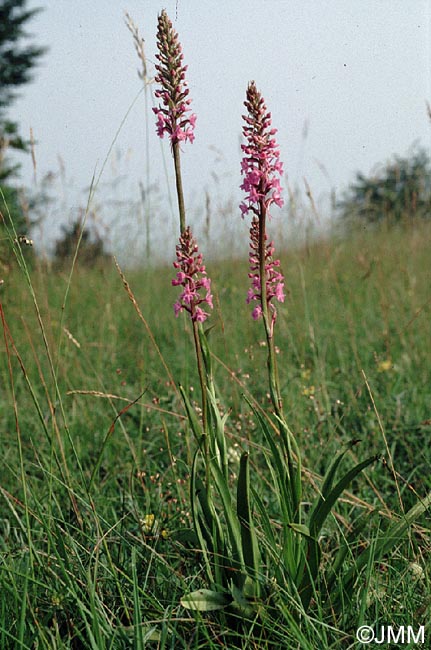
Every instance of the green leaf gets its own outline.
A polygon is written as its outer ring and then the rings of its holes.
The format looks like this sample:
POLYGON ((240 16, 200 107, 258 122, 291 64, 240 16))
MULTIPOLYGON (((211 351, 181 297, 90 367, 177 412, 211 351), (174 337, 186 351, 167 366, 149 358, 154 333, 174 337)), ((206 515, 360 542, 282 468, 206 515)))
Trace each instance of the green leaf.
POLYGON ((298 564, 298 569, 295 581, 298 586, 298 590, 304 609, 306 610, 310 602, 313 592, 317 585, 317 580, 321 557, 321 550, 320 545, 317 539, 310 535, 309 527, 299 524, 291 524, 290 527, 295 530, 305 538, 307 542, 303 555, 302 561, 298 564))
POLYGON ((292 521, 293 517, 292 504, 292 500, 290 492, 290 479, 288 467, 282 451, 277 444, 275 440, 275 434, 273 430, 270 430, 267 424, 261 414, 247 397, 248 396, 244 396, 259 422, 262 432, 269 447, 271 454, 266 456, 267 463, 275 467, 278 487, 278 492, 277 494, 282 512, 282 517, 285 522, 292 521))
MULTIPOLYGON (((377 460, 380 456, 373 456, 358 464, 345 474, 345 475, 328 493, 324 499, 323 495, 319 498, 316 507, 311 514, 309 528, 309 537, 304 558, 298 569, 297 580, 299 584, 299 591, 304 609, 307 609, 316 585, 320 562, 321 554, 321 550, 318 541, 318 536, 322 527, 324 522, 338 499, 354 478, 359 474, 368 466, 377 460)), ((336 470, 346 449, 335 460, 330 469, 324 482, 327 490, 332 484, 336 470)))
POLYGON ((284 448, 287 455, 287 462, 289 477, 289 487, 291 495, 292 504, 293 520, 299 521, 300 517, 300 508, 302 497, 301 464, 301 454, 296 439, 284 419, 276 415, 276 419, 280 426, 280 433, 284 448), (294 456, 296 456, 296 468, 293 460, 294 456))
POLYGON ((323 500, 319 499, 318 505, 311 515, 309 527, 312 536, 316 537, 320 531, 326 518, 329 514, 338 499, 354 478, 358 475, 367 467, 381 458, 377 455, 368 458, 355 466, 350 470, 344 476, 326 496, 323 500))
POLYGON ((196 439, 200 444, 202 435, 202 429, 197 417, 194 409, 190 403, 183 386, 179 384, 179 389, 184 402, 188 419, 191 427, 196 439))
POLYGON ((257 606, 259 602, 256 600, 255 589, 259 590, 259 584, 249 578, 246 581, 243 588, 238 588, 236 585, 232 584, 231 591, 233 598, 233 602, 232 604, 237 612, 244 617, 248 618, 253 617, 256 613, 257 606))
POLYGON ((213 549, 213 540, 208 525, 204 525, 204 523, 199 515, 199 505, 200 503, 198 485, 200 488, 199 480, 197 473, 197 458, 200 450, 196 450, 193 460, 191 475, 190 492, 192 519, 198 540, 199 546, 203 554, 207 578, 211 583, 214 582, 214 578, 211 566, 210 555, 208 552, 208 546, 210 551, 213 549))
POLYGON ((354 524, 347 537, 344 537, 339 549, 334 558, 331 565, 327 569, 325 581, 328 591, 330 592, 335 581, 340 575, 342 567, 348 555, 352 556, 353 549, 356 545, 363 530, 370 520, 373 515, 379 511, 375 510, 371 512, 367 511, 363 513, 354 524))
POLYGON ((240 523, 242 548, 245 566, 250 576, 257 582, 259 573, 260 557, 250 504, 250 487, 249 464, 249 454, 245 452, 241 455, 239 475, 237 486, 237 512, 239 523, 240 523))
POLYGON ((209 409, 212 417, 213 429, 213 433, 215 433, 215 446, 214 443, 214 436, 210 437, 211 450, 218 460, 220 468, 221 468, 226 480, 228 480, 228 465, 224 427, 229 413, 227 413, 222 417, 219 410, 215 393, 213 386, 209 386, 207 390, 209 409))
POLYGON ((222 592, 214 591, 206 589, 200 589, 181 598, 180 602, 184 608, 195 611, 214 611, 226 608, 228 606, 232 603, 233 598, 229 594, 222 592))
POLYGON ((279 553, 277 546, 277 541, 274 532, 274 528, 269 516, 267 507, 261 497, 253 486, 251 486, 251 490, 256 507, 257 512, 259 513, 260 521, 260 527, 265 543, 265 547, 271 547, 271 548, 277 557, 279 553))
POLYGON ((227 484, 224 480, 216 462, 210 462, 210 468, 217 474, 216 486, 222 499, 223 514, 227 527, 227 533, 222 525, 221 520, 207 492, 206 488, 196 471, 196 462, 199 451, 197 451, 193 462, 191 487, 192 503, 192 516, 200 547, 204 554, 209 582, 213 584, 226 586, 234 573, 236 580, 241 581, 243 567, 240 540, 239 524, 232 509, 230 492, 227 484), (216 575, 213 574, 212 566, 216 575))
POLYGON ((310 515, 310 522, 312 522, 318 509, 320 508, 322 504, 327 498, 327 496, 332 488, 334 479, 339 466, 344 456, 357 442, 356 440, 351 440, 340 453, 335 456, 326 473, 321 487, 320 494, 315 503, 310 515))
POLYGON ((242 550, 240 526, 237 516, 233 508, 231 495, 228 482, 216 461, 210 463, 211 473, 222 502, 223 513, 228 531, 230 545, 232 550, 231 555, 232 567, 237 570, 238 581, 240 578, 242 569, 244 564, 242 550))
POLYGON ((208 339, 209 329, 204 332, 202 325, 203 324, 199 324, 198 330, 199 340, 207 378, 212 381, 212 372, 211 355, 209 347, 207 337, 208 339))

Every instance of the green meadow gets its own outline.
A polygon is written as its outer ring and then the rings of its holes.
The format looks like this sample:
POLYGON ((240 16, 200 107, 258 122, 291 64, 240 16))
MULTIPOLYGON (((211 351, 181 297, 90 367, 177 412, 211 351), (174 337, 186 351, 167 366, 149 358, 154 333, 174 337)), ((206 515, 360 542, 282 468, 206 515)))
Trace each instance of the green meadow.
MULTIPOLYGON (((185 594, 203 587, 202 556, 186 533, 191 527, 189 480, 195 445, 179 390, 181 384, 199 413, 200 390, 190 324, 183 313, 176 319, 172 307, 179 291, 171 285, 172 265, 126 271, 123 279, 112 261, 92 270, 80 266, 79 256, 72 276, 68 266, 60 273, 36 262, 27 269, 16 265, 1 288, 2 319, 0 417, 2 460, 0 490, 0 648, 295 648, 308 649, 361 647, 354 634, 359 626, 429 626, 431 608, 430 507, 377 563, 371 558, 355 580, 350 597, 334 611, 324 609, 316 598, 304 615, 296 614, 287 594, 277 593, 277 606, 285 612, 281 625, 263 616, 257 628, 236 628, 219 615, 185 610, 180 601, 185 594)), ((431 492, 431 293, 431 223, 421 221, 388 228, 365 227, 346 237, 329 237, 280 253, 287 289, 286 303, 279 306, 276 332, 277 362, 285 417, 297 440, 303 464, 304 504, 317 492, 329 463, 344 444, 356 440, 343 462, 347 468, 374 454, 381 457, 353 480, 321 530, 322 566, 357 527, 353 549, 345 551, 348 566, 390 526, 431 492)), ((226 437, 233 487, 237 477, 240 452, 249 450, 251 483, 276 522, 274 486, 263 458, 266 444, 249 401, 271 412, 266 371, 266 345, 261 324, 253 321, 246 301, 248 260, 230 259, 206 264, 214 295, 214 310, 207 324, 221 411, 227 414, 226 437)))

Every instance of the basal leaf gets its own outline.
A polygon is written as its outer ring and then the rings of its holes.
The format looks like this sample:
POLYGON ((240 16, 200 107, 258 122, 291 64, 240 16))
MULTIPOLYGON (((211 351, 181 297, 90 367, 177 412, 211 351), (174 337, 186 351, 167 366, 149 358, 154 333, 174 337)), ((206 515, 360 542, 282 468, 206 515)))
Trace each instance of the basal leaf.
POLYGON ((214 591, 206 589, 201 589, 182 597, 180 601, 182 606, 187 609, 195 611, 203 611, 205 612, 223 609, 230 605, 233 599, 229 594, 222 592, 214 591))

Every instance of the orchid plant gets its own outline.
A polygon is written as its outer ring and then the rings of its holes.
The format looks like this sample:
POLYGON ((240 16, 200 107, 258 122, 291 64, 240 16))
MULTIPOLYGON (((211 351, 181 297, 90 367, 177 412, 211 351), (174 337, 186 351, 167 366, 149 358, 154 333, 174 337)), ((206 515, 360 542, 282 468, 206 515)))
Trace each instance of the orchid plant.
POLYGON ((196 239, 187 223, 180 167, 181 144, 194 141, 195 115, 191 114, 189 92, 185 78, 186 70, 180 40, 166 12, 162 11, 158 19, 156 81, 158 85, 155 95, 162 102, 153 110, 157 117, 156 130, 159 137, 169 136, 174 161, 180 229, 174 265, 176 274, 171 283, 182 291, 174 305, 175 316, 185 313, 190 319, 193 332, 202 403, 198 412, 189 400, 186 390, 180 387, 190 425, 197 443, 191 471, 190 496, 195 540, 204 560, 208 587, 183 596, 182 603, 185 608, 204 611, 228 608, 248 620, 261 617, 263 611, 277 612, 275 589, 283 590, 296 601, 298 610, 303 612, 310 608, 313 597, 333 608, 348 594, 360 570, 374 553, 375 557, 387 551, 412 522, 417 512, 408 513, 402 522, 397 522, 373 548, 364 551, 348 571, 342 570, 348 546, 341 548, 331 563, 322 568, 320 535, 322 528, 342 493, 357 476, 378 458, 373 456, 357 464, 338 479, 337 474, 345 454, 357 441, 349 442, 332 461, 311 507, 304 508, 301 456, 296 439, 288 426, 284 413, 276 360, 275 333, 279 306, 285 299, 285 282, 280 262, 275 256, 275 247, 267 233, 271 205, 283 207, 281 180, 283 167, 270 113, 254 81, 248 84, 246 92, 241 167, 243 198, 239 208, 242 218, 250 216, 249 284, 246 302, 252 305, 252 319, 262 322, 267 344, 267 369, 272 412, 264 414, 255 401, 250 402, 266 442, 265 460, 276 497, 278 514, 271 517, 267 510, 264 497, 254 491, 250 479, 249 451, 244 451, 241 457, 235 497, 231 488, 225 430, 227 415, 221 413, 212 371, 212 358, 204 326, 213 307, 211 285, 196 239))

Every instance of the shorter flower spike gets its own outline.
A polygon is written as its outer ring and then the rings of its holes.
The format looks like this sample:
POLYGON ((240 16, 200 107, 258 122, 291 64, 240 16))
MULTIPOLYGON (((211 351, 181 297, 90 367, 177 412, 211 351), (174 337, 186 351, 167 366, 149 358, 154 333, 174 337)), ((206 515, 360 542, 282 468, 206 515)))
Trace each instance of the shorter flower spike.
POLYGON ((182 310, 186 311, 190 314, 192 321, 204 322, 210 315, 199 306, 206 305, 212 309, 213 307, 211 291, 211 281, 206 275, 206 270, 203 264, 203 257, 199 252, 197 243, 192 235, 190 227, 187 227, 180 237, 179 243, 176 247, 176 253, 177 261, 172 264, 177 270, 176 276, 172 281, 172 286, 182 286, 183 290, 178 300, 174 305, 174 312, 177 317, 182 310))
POLYGON ((194 137, 194 130, 196 118, 195 114, 187 115, 190 111, 189 107, 191 100, 187 98, 189 92, 185 78, 186 66, 182 64, 183 58, 182 49, 177 32, 173 29, 172 24, 164 9, 158 18, 157 45, 159 52, 156 57, 160 63, 155 66, 157 73, 154 80, 161 85, 161 89, 155 90, 155 96, 162 100, 162 105, 152 109, 157 117, 156 129, 159 136, 163 139, 165 132, 169 136, 172 146, 179 142, 188 140, 193 143, 194 137))
MULTIPOLYGON (((262 316, 262 296, 260 275, 259 271, 260 267, 259 260, 259 219, 253 218, 250 230, 250 250, 249 255, 250 271, 248 275, 251 280, 251 287, 248 292, 247 299, 247 305, 253 301, 257 301, 258 303, 253 310, 252 316, 255 321, 262 316)), ((273 297, 279 302, 284 302, 285 297, 284 290, 284 277, 280 270, 280 260, 273 260, 274 248, 273 242, 265 243, 265 264, 266 288, 266 300, 268 307, 272 313, 272 327, 276 319, 277 313, 275 307, 272 302, 273 297)), ((265 242, 267 241, 267 236, 265 232, 265 242)))
POLYGON ((247 142, 241 148, 245 155, 241 163, 241 174, 245 177, 240 187, 248 194, 240 206, 242 217, 250 211, 259 216, 263 208, 267 212, 272 202, 282 208, 281 188, 279 178, 283 171, 283 166, 279 159, 279 149, 274 136, 278 130, 271 128, 271 113, 267 109, 263 98, 257 89, 255 83, 251 82, 247 89, 246 99, 244 103, 249 114, 243 116, 245 123, 243 127, 243 134, 247 142))

